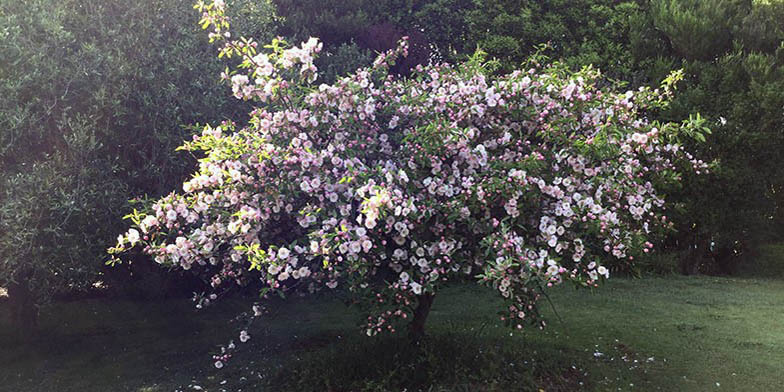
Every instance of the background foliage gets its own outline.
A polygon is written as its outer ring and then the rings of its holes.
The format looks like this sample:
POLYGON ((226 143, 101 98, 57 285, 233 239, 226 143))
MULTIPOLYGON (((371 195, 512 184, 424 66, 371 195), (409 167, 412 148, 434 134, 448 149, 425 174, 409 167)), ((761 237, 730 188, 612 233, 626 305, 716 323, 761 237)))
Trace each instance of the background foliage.
MULTIPOLYGON (((248 113, 246 108, 218 86, 218 75, 224 66, 197 26, 198 16, 191 8, 190 1, 110 1, 94 2, 37 0, 22 2, 0 1, 0 168, 3 176, 0 209, 0 287, 18 281, 27 282, 38 304, 56 293, 90 286, 97 281, 104 260, 103 251, 114 240, 120 216, 131 198, 159 195, 183 179, 193 159, 173 151, 189 134, 186 125, 248 113)), ((262 37, 270 37, 274 20, 271 6, 267 3, 239 0, 232 7, 244 28, 262 37)))
MULTIPOLYGON (((577 1, 473 0, 381 0, 265 1, 235 0, 229 4, 239 30, 265 41, 274 35, 290 37, 296 43, 313 34, 327 43, 318 65, 328 81, 372 60, 374 52, 403 35, 412 35, 419 51, 405 67, 432 59, 459 60, 480 47, 500 61, 499 72, 516 67, 543 43, 550 42, 549 56, 561 59, 575 69, 593 63, 611 77, 629 82, 629 86, 656 85, 672 69, 684 68, 686 78, 664 120, 699 111, 710 120, 714 134, 706 144, 691 146, 701 159, 716 162, 709 175, 686 179, 683 189, 674 195, 681 207, 672 213, 680 232, 663 243, 680 254, 680 272, 732 273, 740 260, 749 260, 763 244, 782 239, 782 160, 784 114, 784 0, 581 0, 577 1)), ((192 158, 172 151, 190 135, 185 125, 237 117, 248 109, 214 86, 223 64, 196 24, 198 17, 188 0, 125 2, 115 0, 99 2, 32 0, 23 2, 0 0, 0 198, 0 286, 6 286, 24 271, 49 292, 88 286, 101 275, 102 252, 123 222, 108 218, 128 209, 126 200, 145 195, 158 196, 185 177, 192 158)), ((119 282, 133 282, 133 275, 120 275, 119 282)))

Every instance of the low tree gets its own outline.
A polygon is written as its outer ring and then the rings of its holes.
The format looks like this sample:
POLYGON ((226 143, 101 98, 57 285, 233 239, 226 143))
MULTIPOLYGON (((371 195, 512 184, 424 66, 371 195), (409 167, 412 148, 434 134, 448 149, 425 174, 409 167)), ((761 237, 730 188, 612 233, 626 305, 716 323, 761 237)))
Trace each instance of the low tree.
POLYGON ((251 39, 227 40, 228 23, 222 2, 199 3, 204 25, 212 26, 211 38, 223 42, 221 56, 240 56, 242 65, 226 77, 236 98, 261 102, 243 128, 230 121, 208 127, 181 148, 202 154, 197 172, 181 188, 129 216, 134 224, 109 251, 116 256, 137 248, 162 263, 208 275, 216 292, 244 284, 259 287, 261 294, 346 289, 369 311, 362 328, 369 335, 398 331, 400 322, 408 322, 411 336, 421 338, 426 318, 438 289, 455 278, 469 276, 494 287, 507 302, 500 316, 510 327, 521 328, 527 323, 544 326, 536 304, 548 287, 569 281, 579 287, 597 287, 613 269, 631 262, 637 254, 650 251, 649 234, 667 225, 662 187, 679 179, 678 170, 704 167, 678 146, 684 135, 702 138, 705 130, 699 117, 678 124, 646 121, 664 102, 677 75, 668 79, 662 91, 645 89, 617 94, 597 88, 600 73, 588 68, 574 74, 559 65, 493 76, 479 54, 466 64, 419 66, 409 78, 395 77, 388 70, 408 50, 405 40, 397 50, 381 53, 371 67, 361 69, 331 85, 318 84, 313 60, 322 46, 315 38, 291 49, 279 40, 259 51, 257 43, 251 39))

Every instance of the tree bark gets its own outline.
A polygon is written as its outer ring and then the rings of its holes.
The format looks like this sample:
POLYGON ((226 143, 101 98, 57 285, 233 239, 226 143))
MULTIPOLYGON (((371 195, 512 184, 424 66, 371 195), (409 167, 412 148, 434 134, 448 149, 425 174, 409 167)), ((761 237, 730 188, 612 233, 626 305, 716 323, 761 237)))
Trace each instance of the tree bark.
POLYGON ((34 298, 25 278, 21 278, 16 282, 11 283, 7 288, 9 297, 9 301, 11 313, 11 321, 21 336, 28 336, 34 332, 38 325, 38 310, 35 304, 34 298))
POLYGON ((428 316, 436 294, 427 293, 417 296, 418 305, 414 311, 413 318, 409 326, 409 336, 415 341, 419 341, 424 335, 424 329, 426 320, 428 316))

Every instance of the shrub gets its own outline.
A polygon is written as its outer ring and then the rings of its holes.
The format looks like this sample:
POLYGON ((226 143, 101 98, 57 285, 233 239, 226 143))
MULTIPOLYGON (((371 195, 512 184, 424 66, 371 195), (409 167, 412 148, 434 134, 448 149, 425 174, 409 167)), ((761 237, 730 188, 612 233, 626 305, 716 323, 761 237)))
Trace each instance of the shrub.
MULTIPOLYGON (((181 1, 146 0, 142 2, 112 1, 97 2, 36 0, 23 2, 0 0, 0 160, 3 184, 2 213, 0 287, 15 283, 28 286, 13 292, 30 294, 32 299, 21 302, 43 304, 53 292, 87 288, 98 280, 106 256, 102 250, 113 242, 120 221, 109 218, 128 208, 127 199, 149 195, 154 198, 183 180, 193 160, 183 154, 174 154, 174 147, 191 133, 184 126, 197 121, 215 121, 226 116, 237 117, 249 109, 217 91, 217 74, 225 66, 215 58, 196 24, 198 18, 189 11, 189 3, 181 1)), ((270 35, 271 10, 254 2, 236 0, 234 9, 262 36, 270 35)))
POLYGON ((657 0, 652 2, 651 11, 656 27, 665 33, 676 52, 684 58, 691 59, 709 60, 723 53, 731 47, 731 32, 732 20, 737 14, 737 2, 732 0, 690 0, 686 1, 670 0, 657 0))
MULTIPOLYGON (((115 228, 112 222, 117 210, 111 208, 123 204, 123 184, 104 175, 103 168, 94 159, 93 152, 86 149, 91 143, 78 138, 91 136, 83 134, 67 138, 70 147, 67 152, 57 152, 45 161, 31 164, 22 172, 5 176, 0 184, 0 246, 0 287, 6 287, 10 296, 12 320, 19 328, 19 333, 26 334, 37 324, 38 309, 57 294, 70 291, 91 289, 93 283, 99 279, 99 264, 95 262, 106 242, 102 236, 115 228)), ((86 130, 78 127, 77 132, 86 130)))

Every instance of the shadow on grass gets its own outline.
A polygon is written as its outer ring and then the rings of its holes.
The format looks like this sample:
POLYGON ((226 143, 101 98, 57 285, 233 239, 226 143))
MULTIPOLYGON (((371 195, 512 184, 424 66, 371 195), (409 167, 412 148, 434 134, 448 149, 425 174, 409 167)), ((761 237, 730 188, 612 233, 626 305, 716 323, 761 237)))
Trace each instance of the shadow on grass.
POLYGON ((573 391, 585 389, 586 383, 581 368, 570 363, 563 355, 542 355, 555 348, 527 345, 523 340, 456 332, 428 336, 417 345, 404 337, 390 336, 374 338, 354 336, 337 340, 333 334, 312 337, 296 346, 296 351, 289 355, 287 360, 277 364, 267 363, 267 375, 263 384, 263 390, 284 391, 510 391, 573 391))

